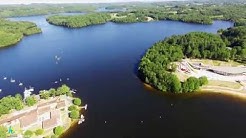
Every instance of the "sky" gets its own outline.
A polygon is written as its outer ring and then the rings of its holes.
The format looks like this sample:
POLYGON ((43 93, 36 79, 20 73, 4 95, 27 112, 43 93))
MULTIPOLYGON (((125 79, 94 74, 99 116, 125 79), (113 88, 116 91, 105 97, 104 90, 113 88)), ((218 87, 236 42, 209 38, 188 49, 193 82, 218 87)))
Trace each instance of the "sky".
POLYGON ((162 1, 185 1, 183 0, 0 0, 0 4, 22 4, 39 3, 105 3, 122 2, 129 2, 138 1, 145 2, 162 1))

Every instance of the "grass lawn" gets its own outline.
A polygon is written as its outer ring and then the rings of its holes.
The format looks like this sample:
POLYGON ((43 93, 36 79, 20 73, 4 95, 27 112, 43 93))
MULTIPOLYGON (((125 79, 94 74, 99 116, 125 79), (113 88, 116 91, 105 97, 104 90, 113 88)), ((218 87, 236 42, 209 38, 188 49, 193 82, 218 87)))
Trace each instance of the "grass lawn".
POLYGON ((189 59, 189 61, 194 62, 198 62, 202 63, 206 65, 215 66, 225 66, 229 67, 227 66, 232 67, 236 67, 241 65, 243 64, 233 61, 227 61, 229 62, 216 60, 202 59, 189 59))
POLYGON ((240 89, 241 87, 242 86, 238 83, 234 82, 222 81, 210 80, 207 86, 216 86, 228 88, 235 89, 240 89))

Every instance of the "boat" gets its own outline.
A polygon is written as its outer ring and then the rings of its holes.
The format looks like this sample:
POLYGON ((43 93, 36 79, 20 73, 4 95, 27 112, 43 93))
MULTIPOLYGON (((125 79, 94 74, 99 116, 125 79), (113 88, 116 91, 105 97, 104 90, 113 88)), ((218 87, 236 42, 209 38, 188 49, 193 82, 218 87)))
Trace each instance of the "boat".
POLYGON ((60 83, 62 81, 61 77, 60 79, 60 83))
POLYGON ((23 82, 22 84, 20 81, 19 86, 23 86, 23 82))
POLYGON ((84 122, 86 120, 84 119, 80 119, 78 122, 78 124, 80 124, 84 122))
POLYGON ((58 81, 53 82, 56 83, 58 83, 58 81))
POLYGON ((87 103, 86 105, 81 108, 85 108, 83 109, 87 110, 87 105, 88 107, 87 103))
POLYGON ((66 79, 69 80, 69 78, 66 79))
POLYGON ((30 91, 34 91, 34 87, 31 87, 30 85, 29 89, 30 91))
POLYGON ((3 80, 6 80, 7 78, 8 77, 4 77, 3 80))
POLYGON ((61 58, 62 57, 55 56, 55 59, 59 61, 61 58))
POLYGON ((75 94, 76 92, 72 90, 70 92, 75 94))
POLYGON ((31 96, 32 92, 33 90, 34 92, 34 88, 29 87, 31 88, 29 89, 25 88, 24 93, 23 91, 24 95, 24 99, 25 99, 30 96, 31 96))
POLYGON ((15 82, 15 80, 11 78, 10 82, 13 83, 15 82))
POLYGON ((2 89, 0 89, 0 92, 2 92, 2 89))

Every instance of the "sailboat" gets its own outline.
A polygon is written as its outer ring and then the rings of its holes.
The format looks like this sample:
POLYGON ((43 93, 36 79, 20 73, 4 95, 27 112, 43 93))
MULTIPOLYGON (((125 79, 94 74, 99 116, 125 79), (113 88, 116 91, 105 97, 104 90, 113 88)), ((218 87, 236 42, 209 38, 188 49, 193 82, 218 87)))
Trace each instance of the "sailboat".
POLYGON ((19 86, 23 86, 23 82, 22 84, 20 81, 19 86))
POLYGON ((10 82, 13 83, 15 82, 15 80, 11 78, 10 82))

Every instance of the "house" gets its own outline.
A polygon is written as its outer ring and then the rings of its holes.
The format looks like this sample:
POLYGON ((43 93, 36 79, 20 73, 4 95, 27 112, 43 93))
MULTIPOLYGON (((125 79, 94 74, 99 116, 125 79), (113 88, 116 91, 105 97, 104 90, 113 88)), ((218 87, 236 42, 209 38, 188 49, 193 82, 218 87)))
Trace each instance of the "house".
POLYGON ((8 115, 8 117, 0 119, 0 125, 7 126, 5 127, 13 126, 17 126, 23 130, 26 130, 33 126, 41 127, 43 129, 51 129, 57 126, 62 124, 61 115, 61 110, 66 109, 67 111, 67 103, 66 99, 55 98, 48 101, 45 101, 42 103, 37 104, 36 106, 30 107, 24 110, 20 111, 13 112, 12 114, 8 115))

